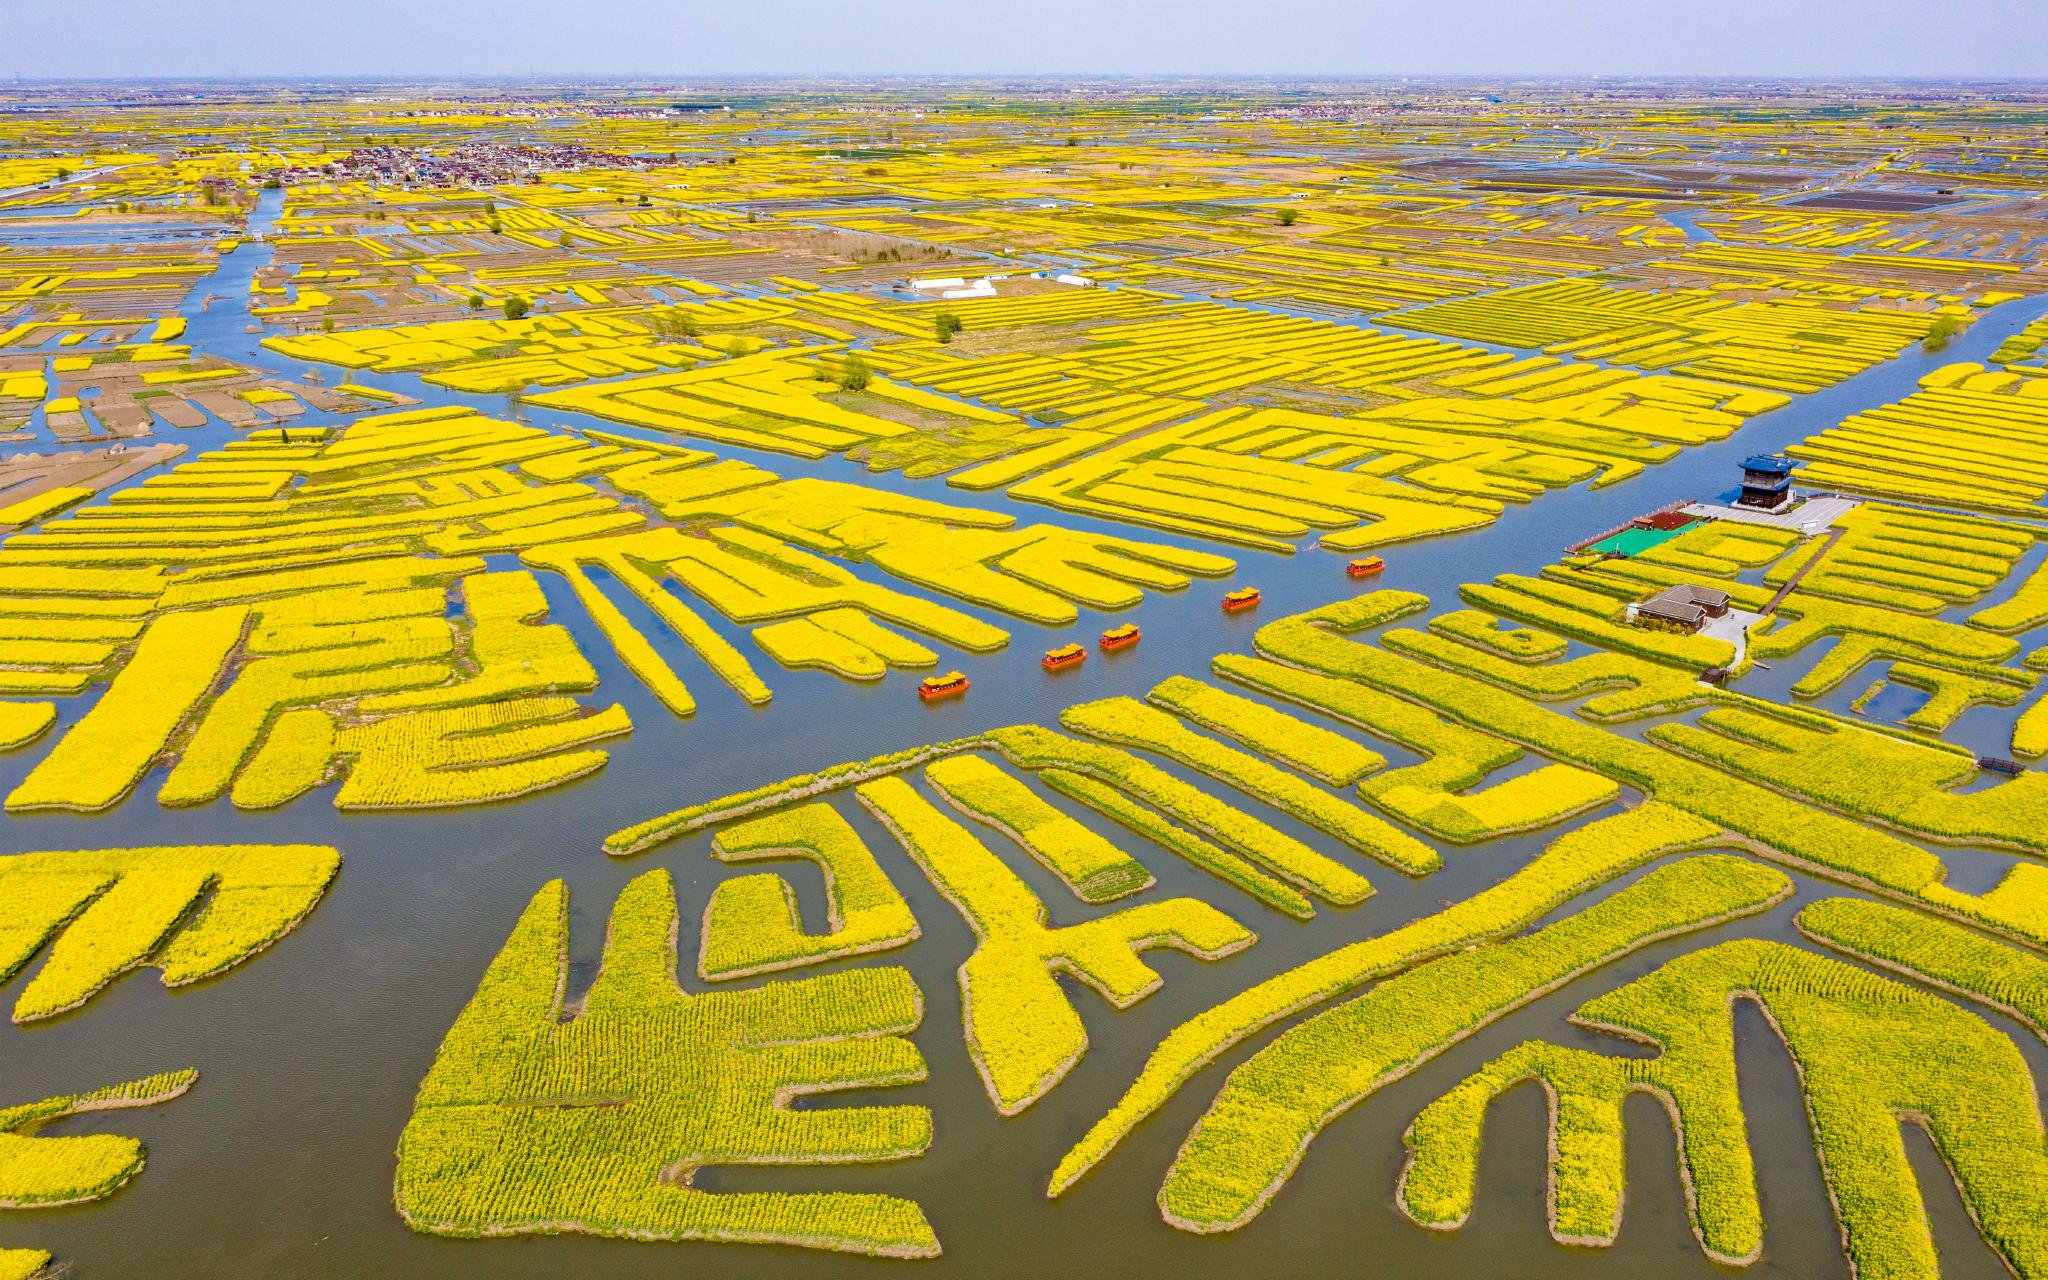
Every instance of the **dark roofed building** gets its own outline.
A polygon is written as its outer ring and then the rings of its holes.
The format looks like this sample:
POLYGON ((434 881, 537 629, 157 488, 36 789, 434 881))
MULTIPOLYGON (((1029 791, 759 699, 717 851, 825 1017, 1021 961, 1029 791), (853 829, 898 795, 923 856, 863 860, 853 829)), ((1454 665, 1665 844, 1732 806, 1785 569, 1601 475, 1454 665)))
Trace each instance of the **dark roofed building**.
POLYGON ((1732 598, 1725 591, 1689 584, 1681 584, 1667 588, 1646 600, 1630 606, 1628 613, 1630 621, 1642 624, 1673 626, 1689 632, 1698 631, 1708 619, 1725 616, 1732 598))
POLYGON ((1743 481, 1737 505, 1771 511, 1780 510, 1791 501, 1790 476, 1797 463, 1791 458, 1775 454, 1761 454, 1746 458, 1743 463, 1743 481))

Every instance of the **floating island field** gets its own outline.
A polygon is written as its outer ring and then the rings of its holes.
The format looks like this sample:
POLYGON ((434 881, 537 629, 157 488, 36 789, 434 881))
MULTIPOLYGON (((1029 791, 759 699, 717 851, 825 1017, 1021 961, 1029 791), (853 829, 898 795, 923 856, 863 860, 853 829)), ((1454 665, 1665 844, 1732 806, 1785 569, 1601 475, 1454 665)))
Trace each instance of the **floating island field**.
POLYGON ((9 85, 0 96, 0 801, 0 1277, 1130 1277, 2048 1277, 2048 772, 2048 136, 2048 92, 2004 85, 722 83, 689 85, 9 85))

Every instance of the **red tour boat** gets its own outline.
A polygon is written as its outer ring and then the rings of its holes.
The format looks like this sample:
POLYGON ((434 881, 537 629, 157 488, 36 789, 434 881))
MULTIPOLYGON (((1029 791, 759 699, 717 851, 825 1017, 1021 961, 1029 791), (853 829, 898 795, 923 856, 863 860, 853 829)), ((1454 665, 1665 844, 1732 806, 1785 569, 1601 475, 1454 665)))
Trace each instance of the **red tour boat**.
POLYGON ((1384 569, 1384 561, 1381 557, 1373 556, 1349 561, 1346 568, 1347 576, 1354 579, 1369 577, 1379 574, 1384 569))
POLYGON ((1048 672, 1079 665, 1085 661, 1086 652, 1082 645, 1074 642, 1045 652, 1042 661, 1042 668, 1048 672))
POLYGON ((968 690, 970 682, 960 671, 953 671, 944 675, 924 678, 918 689, 918 696, 926 702, 960 696, 968 690))
POLYGON ((1253 608, 1259 604, 1261 597, 1259 589, 1255 587, 1245 587, 1225 594, 1222 599, 1222 607, 1225 612, 1236 612, 1253 608))
POLYGON ((1133 623, 1126 623, 1106 630, 1100 635, 1099 648, 1105 653, 1136 646, 1142 637, 1139 627, 1133 623))

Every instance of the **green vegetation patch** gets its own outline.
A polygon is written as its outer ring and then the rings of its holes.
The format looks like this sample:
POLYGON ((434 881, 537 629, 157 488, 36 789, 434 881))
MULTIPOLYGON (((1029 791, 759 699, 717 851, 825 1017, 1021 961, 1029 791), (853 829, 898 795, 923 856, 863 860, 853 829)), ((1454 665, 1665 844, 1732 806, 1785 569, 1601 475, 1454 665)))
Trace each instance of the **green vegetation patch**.
POLYGON ((0 984, 14 976, 53 938, 46 961, 19 997, 12 1017, 23 1024, 77 1008, 124 973, 147 964, 157 966, 169 988, 201 981, 240 964, 289 933, 319 902, 339 870, 341 856, 332 848, 307 845, 247 845, 34 852, 0 858, 0 984))
POLYGON ((920 1155, 931 1143, 930 1111, 918 1106, 796 1107, 797 1096, 911 1084, 925 1079, 925 1063, 907 1036, 922 1019, 922 995, 903 968, 870 968, 725 992, 688 995, 675 982, 677 907, 668 872, 656 870, 631 881, 614 907, 599 975, 575 1016, 564 1021, 569 890, 556 880, 537 893, 441 1047, 400 1140, 394 1195, 398 1211, 418 1231, 460 1237, 571 1232, 639 1239, 769 1242, 875 1255, 918 1257, 937 1255, 940 1244, 917 1204, 872 1193, 706 1192, 691 1184, 705 1166, 839 1164, 896 1160, 920 1155))
POLYGON ((697 972, 707 980, 735 978, 899 947, 921 936, 912 912, 858 834, 830 805, 814 804, 757 818, 721 831, 712 844, 715 857, 727 863, 791 857, 814 862, 823 876, 827 909, 825 933, 804 933, 793 888, 784 877, 771 873, 743 876, 720 883, 712 895, 702 925, 697 972))
POLYGON ((1232 1072, 1224 1087, 1184 1143, 1159 1193, 1166 1220, 1192 1232, 1236 1229, 1260 1212, 1297 1165, 1307 1144, 1335 1116, 1511 1010, 1577 976, 1655 941, 1760 910, 1791 892, 1791 880, 1774 869, 1727 855, 1706 855, 1658 869, 1607 899, 1524 937, 1443 956, 1289 1030, 1232 1072))
POLYGON ((1145 949, 1171 948, 1207 961, 1224 958, 1254 943, 1256 935, 1211 905, 1189 897, 1148 903, 1065 928, 1050 927, 1045 905, 993 852, 916 793, 904 779, 889 776, 863 785, 856 793, 967 920, 981 942, 959 970, 966 1044, 994 1104, 1005 1115, 1021 1112, 1058 1083, 1084 1055, 1089 1040, 1084 1025, 1061 990, 1054 973, 1070 974, 1092 987, 1117 1008, 1126 1008, 1159 989, 1163 979, 1138 957, 1145 949))
MULTIPOLYGON (((2040 1275, 2048 1264, 2048 1227, 2038 1211, 2048 1193, 2048 1164, 2032 1078, 2016 1046, 1983 1019, 1935 996, 1811 952, 1768 941, 1744 938, 1684 956, 1581 1007, 1573 1021, 1657 1048, 1655 1056, 1612 1056, 1544 1043, 1528 1043, 1497 1059, 1423 1111, 1407 1136, 1412 1160, 1401 1185, 1403 1209, 1427 1226, 1456 1227, 1470 1211, 1481 1129, 1489 1099, 1520 1081, 1539 1079, 1552 1097, 1552 1231, 1561 1241, 1610 1244, 1620 1224, 1624 1183, 1622 1106, 1630 1092, 1649 1092, 1672 1113, 1695 1231, 1706 1254, 1720 1262, 1742 1264, 1757 1258, 1763 1246, 1763 1221, 1737 1079, 1732 1005, 1740 999, 1760 1004, 1796 1064, 1819 1158, 1853 1270, 1863 1276, 1935 1276, 1940 1271, 1922 1197, 1899 1130, 1907 1122, 1931 1136, 1985 1240, 2018 1275, 2040 1275)), ((1926 941, 1938 946, 1959 929, 1941 925, 1926 941)))

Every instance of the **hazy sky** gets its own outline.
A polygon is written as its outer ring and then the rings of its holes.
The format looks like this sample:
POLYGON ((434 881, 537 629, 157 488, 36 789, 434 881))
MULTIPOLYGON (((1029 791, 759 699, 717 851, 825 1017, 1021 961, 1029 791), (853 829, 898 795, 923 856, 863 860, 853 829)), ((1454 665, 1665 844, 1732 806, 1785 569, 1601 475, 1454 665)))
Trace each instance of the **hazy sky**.
POLYGON ((164 75, 643 73, 661 75, 723 74, 938 73, 1653 74, 2048 76, 2048 26, 2040 0, 1280 0, 551 0, 0 0, 0 75, 28 77, 164 75))

